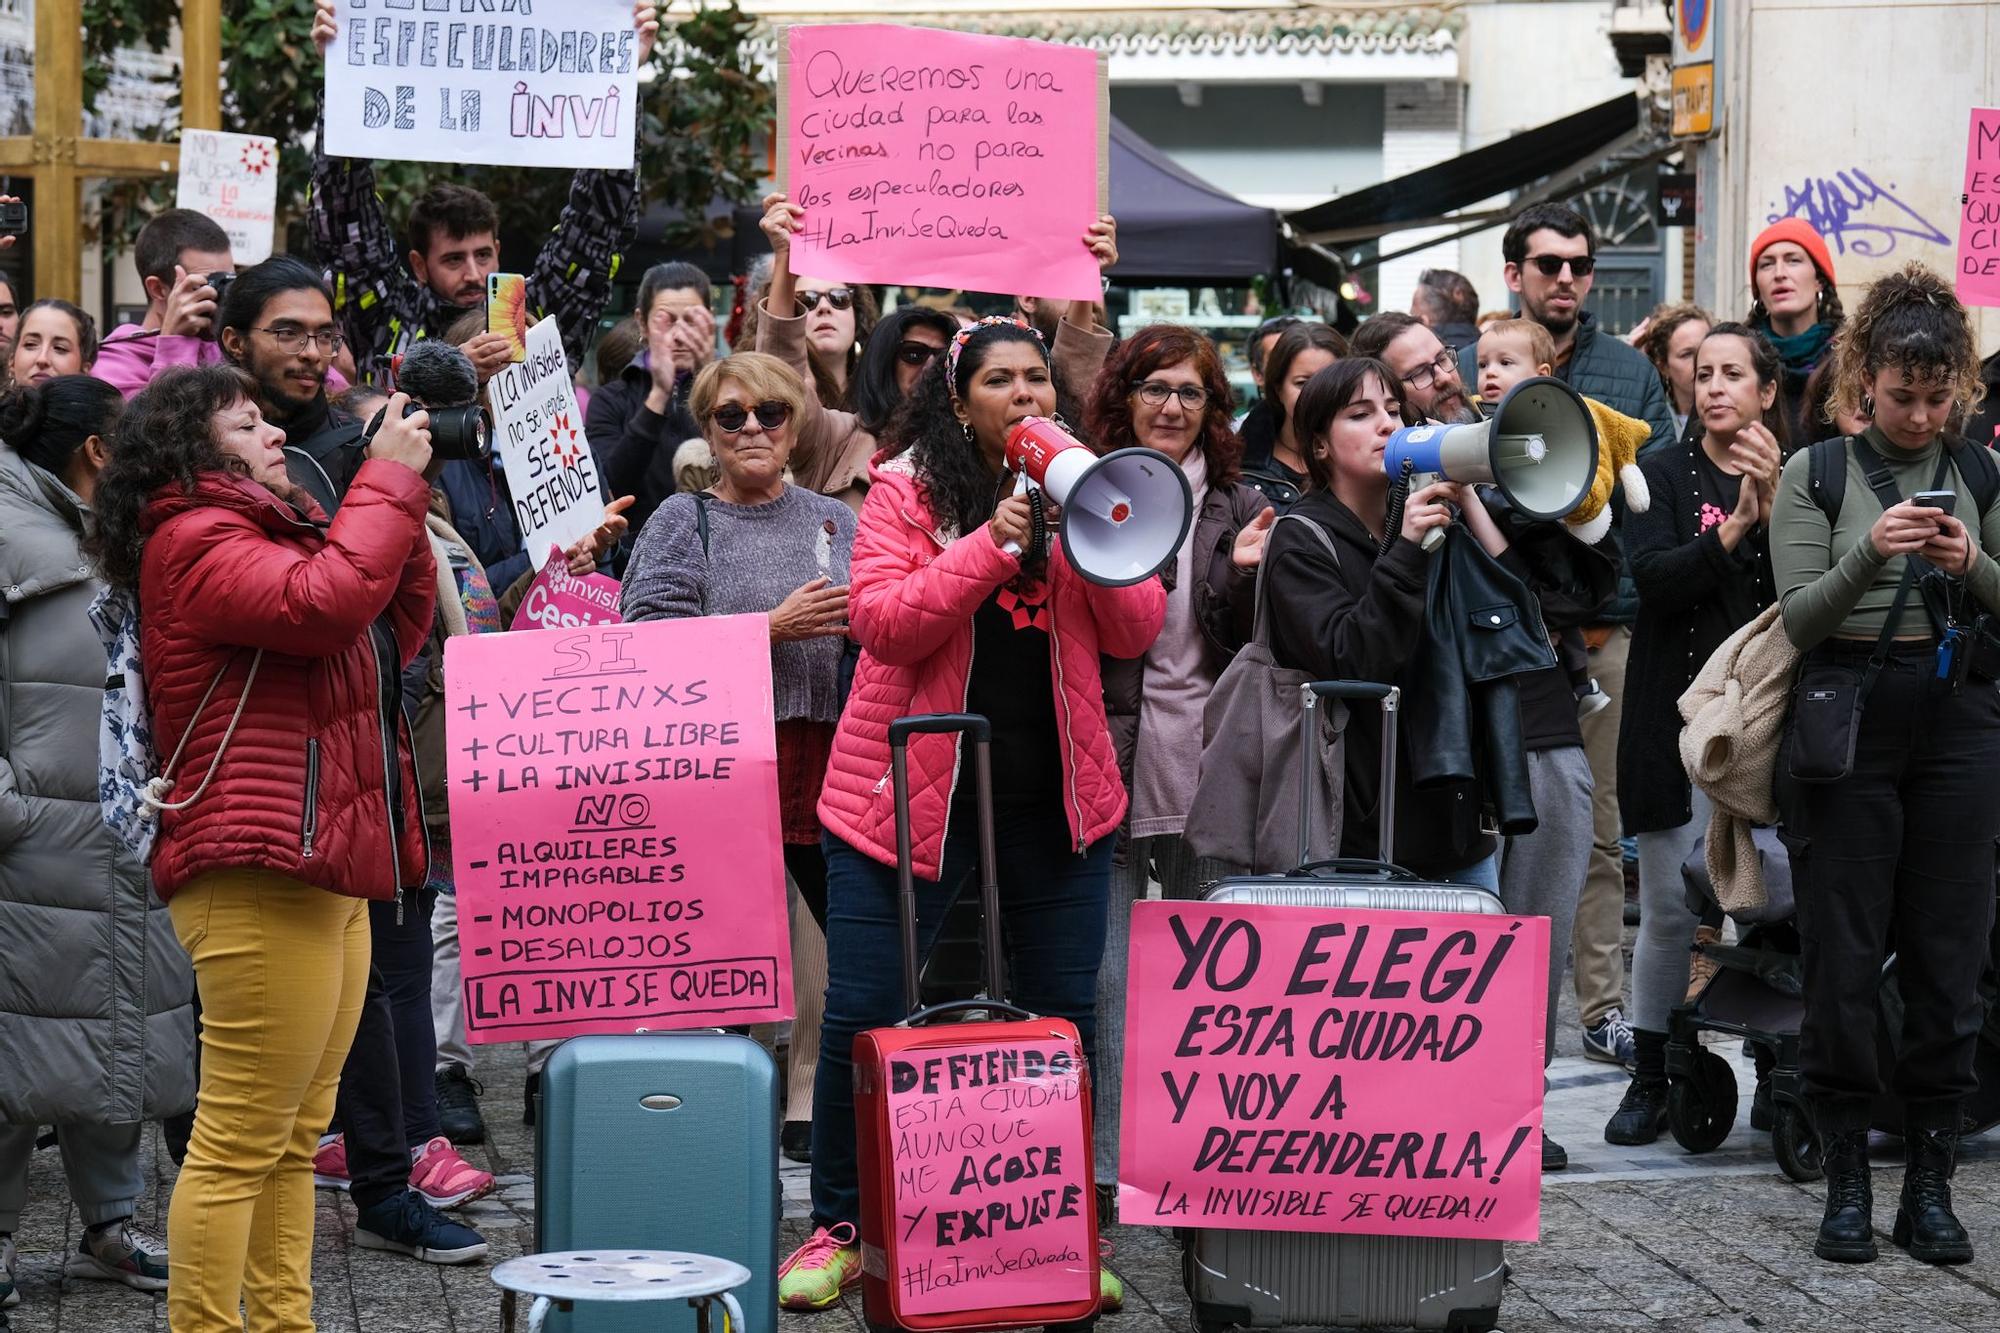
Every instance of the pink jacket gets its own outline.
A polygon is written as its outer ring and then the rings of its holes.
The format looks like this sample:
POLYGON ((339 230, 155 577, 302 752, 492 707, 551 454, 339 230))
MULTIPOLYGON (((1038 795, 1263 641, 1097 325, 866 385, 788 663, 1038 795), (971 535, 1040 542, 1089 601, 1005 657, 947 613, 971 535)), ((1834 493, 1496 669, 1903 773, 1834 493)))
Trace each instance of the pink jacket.
MULTIPOLYGON (((852 631, 863 648, 850 699, 840 721, 817 813, 828 831, 879 861, 895 865, 896 845, 887 727, 899 715, 963 711, 972 667, 974 612, 1020 568, 1017 558, 1003 551, 984 527, 963 536, 939 527, 923 501, 906 456, 875 465, 852 555, 849 608, 852 631)), ((1131 658, 1147 650, 1163 624, 1166 594, 1158 578, 1120 589, 1093 585, 1076 574, 1057 547, 1049 560, 1052 668, 1063 729, 1062 759, 1070 829, 1079 850, 1117 830, 1128 804, 1104 710, 1099 654, 1131 658)), ((911 738, 909 756, 914 873, 923 879, 938 878, 957 766, 958 736, 921 735, 911 738)))
MULTIPOLYGON (((128 401, 148 386, 154 377, 169 369, 208 366, 224 360, 219 346, 213 340, 179 335, 163 335, 137 324, 126 324, 115 329, 103 341, 90 373, 117 388, 128 401)), ((351 386, 338 370, 329 367, 325 390, 329 396, 337 395, 351 386)))

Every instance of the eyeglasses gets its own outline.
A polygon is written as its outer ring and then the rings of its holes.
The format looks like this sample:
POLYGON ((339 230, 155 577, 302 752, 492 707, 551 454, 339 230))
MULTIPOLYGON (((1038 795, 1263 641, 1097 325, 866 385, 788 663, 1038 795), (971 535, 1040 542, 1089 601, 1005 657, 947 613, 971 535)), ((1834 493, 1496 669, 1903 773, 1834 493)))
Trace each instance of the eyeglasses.
POLYGON ((915 340, 905 340, 898 343, 895 356, 902 364, 915 367, 926 366, 945 349, 915 340))
POLYGON ((1527 256, 1523 264, 1532 264, 1543 277, 1555 278, 1560 275, 1564 266, 1568 265, 1574 277, 1581 278, 1590 276, 1594 272, 1595 260, 1591 255, 1575 256, 1544 255, 1527 256))
POLYGON ((265 333, 272 337, 281 352, 288 354, 297 354, 303 351, 309 342, 316 343, 320 350, 330 355, 338 352, 344 344, 344 336, 336 330, 309 331, 295 326, 282 325, 271 327, 252 326, 251 331, 265 333))
POLYGON ((790 405, 779 401, 763 401, 750 410, 737 403, 727 403, 717 407, 711 414, 711 419, 725 434, 736 435, 745 428, 753 412, 760 426, 765 430, 774 430, 786 423, 791 415, 790 405))
POLYGON ((1404 382, 1414 389, 1425 390, 1431 387, 1440 375, 1456 370, 1458 350, 1446 345, 1431 360, 1402 377, 1404 382))
POLYGON ((1208 390, 1201 386, 1189 384, 1171 385, 1160 381, 1150 380, 1134 385, 1132 390, 1142 402, 1152 407, 1163 407, 1170 397, 1178 397, 1182 407, 1189 412, 1200 412, 1207 404, 1211 396, 1208 390))
POLYGON ((845 286, 819 291, 802 291, 797 293, 797 303, 801 314, 812 313, 823 300, 835 311, 845 311, 851 307, 855 298, 854 290, 845 286))

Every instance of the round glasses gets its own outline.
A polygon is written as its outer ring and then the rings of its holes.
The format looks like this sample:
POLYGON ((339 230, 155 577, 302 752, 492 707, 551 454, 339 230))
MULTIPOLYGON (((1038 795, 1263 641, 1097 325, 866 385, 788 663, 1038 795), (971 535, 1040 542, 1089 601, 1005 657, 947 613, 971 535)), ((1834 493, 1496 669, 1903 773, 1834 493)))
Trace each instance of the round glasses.
POLYGON ((735 403, 727 403, 715 408, 710 418, 725 434, 736 435, 745 428, 753 412, 760 426, 765 430, 774 430, 786 423, 792 411, 788 404, 772 400, 758 403, 752 410, 735 403))

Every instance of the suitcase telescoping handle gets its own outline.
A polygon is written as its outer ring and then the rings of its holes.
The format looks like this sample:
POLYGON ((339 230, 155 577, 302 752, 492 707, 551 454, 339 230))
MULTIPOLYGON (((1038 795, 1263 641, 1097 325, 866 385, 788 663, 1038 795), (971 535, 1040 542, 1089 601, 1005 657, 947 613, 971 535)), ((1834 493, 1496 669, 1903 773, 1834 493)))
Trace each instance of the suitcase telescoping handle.
POLYGON ((898 896, 905 1005, 909 1024, 919 1024, 952 1013, 970 1011, 1002 1012, 1025 1021, 1033 1015, 1003 999, 996 845, 991 794, 990 721, 977 714, 927 714, 894 718, 889 727, 897 848, 898 896), (963 733, 972 739, 978 817, 980 885, 987 998, 920 1008, 920 967, 907 761, 908 741, 913 734, 963 733))
MULTIPOLYGON (((1318 709, 1321 698, 1379 702, 1382 720, 1378 847, 1381 863, 1394 865, 1394 845, 1396 754, 1400 688, 1392 685, 1359 681, 1314 681, 1300 686, 1303 705, 1300 784, 1300 839, 1299 860, 1303 868, 1309 861, 1313 803, 1312 796, 1316 778, 1318 709)), ((1338 781, 1336 775, 1326 775, 1328 781, 1338 781)))

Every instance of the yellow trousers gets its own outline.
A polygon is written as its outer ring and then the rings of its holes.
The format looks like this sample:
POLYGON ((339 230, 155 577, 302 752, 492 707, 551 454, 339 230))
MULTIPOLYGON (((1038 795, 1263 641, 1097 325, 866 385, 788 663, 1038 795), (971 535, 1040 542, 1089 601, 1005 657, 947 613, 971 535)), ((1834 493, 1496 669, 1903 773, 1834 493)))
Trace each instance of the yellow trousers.
POLYGON ((239 1333, 247 1313, 249 1333, 312 1333, 313 1153, 332 1116, 338 1079, 357 1027, 371 965, 367 904, 262 871, 230 871, 205 875, 176 891, 168 906, 177 933, 192 959, 202 1006, 202 1058, 198 1108, 188 1153, 175 1184, 169 1214, 170 1284, 167 1303, 170 1333, 239 1333))

